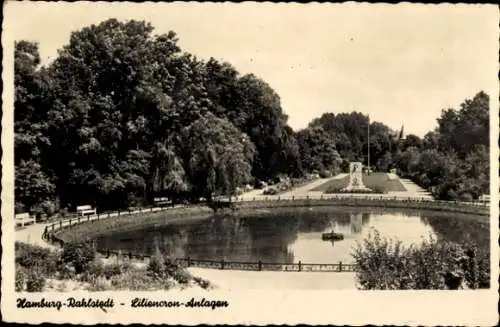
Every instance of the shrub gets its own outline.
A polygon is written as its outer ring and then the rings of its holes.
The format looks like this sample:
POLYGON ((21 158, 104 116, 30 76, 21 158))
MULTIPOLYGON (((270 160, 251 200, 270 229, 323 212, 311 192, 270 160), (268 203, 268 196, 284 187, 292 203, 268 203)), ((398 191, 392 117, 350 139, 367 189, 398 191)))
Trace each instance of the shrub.
POLYGON ((263 195, 276 195, 278 192, 279 191, 275 188, 269 188, 265 190, 264 189, 263 195))
POLYGON ((164 257, 161 253, 158 246, 156 246, 155 249, 155 253, 151 258, 147 268, 148 272, 152 273, 154 277, 155 276, 162 276, 165 274, 166 268, 164 257))
POLYGON ((103 274, 105 278, 109 279, 113 277, 114 276, 119 275, 133 268, 132 267, 129 263, 114 263, 107 265, 103 266, 103 274))
POLYGON ((17 214, 22 213, 26 211, 26 208, 24 204, 20 202, 15 202, 15 214, 17 214))
POLYGON ((86 270, 90 263, 94 260, 95 256, 95 252, 88 242, 76 243, 70 242, 72 243, 66 243, 63 248, 63 252, 61 258, 64 263, 69 263, 73 265, 77 274, 81 273, 86 270))
POLYGON ((100 261, 91 261, 87 266, 82 276, 81 275, 81 280, 84 281, 91 282, 104 275, 105 271, 105 269, 103 265, 100 261))
POLYGON ((88 287, 86 287, 86 290, 93 292, 104 291, 110 290, 111 288, 111 283, 107 281, 107 279, 102 276, 94 279, 90 281, 88 287))
POLYGON ((323 170, 319 172, 319 177, 322 178, 328 178, 332 176, 332 173, 329 171, 327 170, 323 170))
POLYGON ((58 269, 59 257, 57 253, 45 248, 35 245, 25 244, 27 243, 15 242, 15 262, 22 267, 29 271, 35 269, 41 274, 45 276, 51 276, 55 274, 58 269))
POLYGON ((136 269, 138 270, 130 270, 122 274, 113 276, 111 279, 111 284, 114 289, 119 290, 142 291, 148 291, 158 289, 160 289, 160 284, 158 279, 149 274, 144 270, 136 269))
POLYGON ((58 270, 55 277, 58 279, 74 279, 75 277, 75 271, 74 267, 63 263, 58 268, 58 270))
POLYGON ((489 273, 484 269, 478 269, 478 262, 470 251, 460 245, 442 240, 436 240, 431 237, 429 241, 424 240, 419 247, 413 246, 404 249, 400 241, 393 241, 382 237, 376 231, 374 235, 370 234, 362 246, 359 243, 353 254, 357 268, 356 276, 359 288, 364 289, 394 290, 401 289, 457 289, 461 287, 473 288, 482 287, 489 287, 489 273))
POLYGON ((213 287, 211 283, 207 280, 203 279, 199 277, 193 277, 193 279, 197 285, 198 284, 201 288, 205 289, 209 289, 213 287))
POLYGON ((41 292, 43 289, 45 285, 45 278, 40 274, 35 271, 30 271, 27 276, 26 281, 26 291, 29 292, 41 292))
POLYGON ((467 193, 462 193, 459 198, 460 198, 461 201, 470 202, 474 201, 473 200, 473 196, 471 194, 467 193))
POLYGON ((58 209, 58 203, 54 201, 46 200, 36 205, 33 209, 34 213, 38 216, 52 216, 58 209))
POLYGON ((327 194, 379 194, 384 193, 384 192, 377 188, 368 190, 344 190, 343 188, 335 187, 330 187, 324 192, 327 194))
POLYGON ((191 274, 186 270, 182 268, 178 267, 177 269, 173 271, 171 275, 174 280, 181 284, 187 284, 192 278, 191 274))
POLYGON ((374 193, 381 194, 386 193, 383 187, 381 186, 376 186, 372 188, 373 192, 374 193))
POLYGON ((24 268, 18 265, 16 265, 15 274, 15 290, 16 292, 20 292, 24 290, 27 277, 27 274, 24 268))

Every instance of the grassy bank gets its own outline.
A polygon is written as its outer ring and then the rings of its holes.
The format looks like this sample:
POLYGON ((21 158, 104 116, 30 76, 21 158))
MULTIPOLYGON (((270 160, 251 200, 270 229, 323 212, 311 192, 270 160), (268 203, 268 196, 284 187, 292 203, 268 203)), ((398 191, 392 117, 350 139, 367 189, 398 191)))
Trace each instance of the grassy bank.
POLYGON ((265 209, 274 210, 278 208, 299 208, 334 207, 340 207, 349 208, 357 210, 362 208, 381 209, 416 210, 457 213, 482 216, 486 217, 480 219, 489 219, 489 207, 483 207, 460 203, 433 201, 403 200, 380 199, 375 195, 371 198, 351 198, 345 197, 333 198, 323 197, 325 198, 297 199, 282 199, 262 200, 243 202, 238 203, 237 206, 240 211, 248 211, 260 209, 265 209))
POLYGON ((101 235, 105 235, 111 232, 120 232, 130 230, 135 230, 141 228, 154 227, 160 225, 180 223, 190 220, 204 219, 214 214, 211 208, 200 206, 187 207, 174 209, 166 211, 129 215, 125 215, 98 220, 93 220, 70 226, 65 227, 55 232, 55 236, 59 239, 65 242, 72 241, 78 241, 88 237, 95 237, 101 235))
MULTIPOLYGON (((382 193, 393 192, 404 192, 408 190, 404 187, 399 180, 390 180, 386 173, 373 173, 369 175, 363 174, 362 176, 362 180, 365 186, 373 190, 377 190, 382 193)), ((349 180, 349 176, 345 176, 347 177, 336 179, 332 179, 317 187, 311 191, 318 191, 327 193, 332 192, 336 190, 340 190, 348 186, 349 180)))

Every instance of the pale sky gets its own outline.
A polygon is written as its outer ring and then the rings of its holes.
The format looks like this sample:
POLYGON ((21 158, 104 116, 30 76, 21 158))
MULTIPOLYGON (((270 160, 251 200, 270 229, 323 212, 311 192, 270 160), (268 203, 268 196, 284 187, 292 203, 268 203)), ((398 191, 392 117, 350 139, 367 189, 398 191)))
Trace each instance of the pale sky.
POLYGON ((371 119, 383 122, 391 128, 398 129, 404 124, 405 132, 422 136, 436 126, 442 108, 457 108, 464 99, 471 98, 481 89, 498 100, 498 8, 494 6, 468 5, 432 5, 288 4, 209 4, 187 3, 160 4, 102 3, 57 3, 10 3, 4 8, 6 33, 14 40, 30 40, 39 42, 41 55, 46 63, 57 55, 57 49, 68 43, 71 31, 111 18, 145 20, 154 25, 156 35, 172 30, 178 34, 180 48, 203 59, 213 57, 227 61, 243 74, 254 73, 270 84, 280 96, 283 109, 289 117, 289 124, 296 130, 305 127, 314 118, 326 112, 340 113, 355 110, 370 115, 371 119))

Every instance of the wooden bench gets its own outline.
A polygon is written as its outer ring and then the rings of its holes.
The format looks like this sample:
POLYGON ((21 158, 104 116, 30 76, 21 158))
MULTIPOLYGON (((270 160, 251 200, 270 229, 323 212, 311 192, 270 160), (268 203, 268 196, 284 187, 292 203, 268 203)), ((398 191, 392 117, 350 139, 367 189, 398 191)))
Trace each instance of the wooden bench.
POLYGON ((26 225, 34 224, 36 221, 37 220, 33 217, 32 216, 31 218, 29 213, 21 213, 15 215, 15 219, 16 227, 18 226, 23 227, 26 225))
POLYGON ((81 216, 89 215, 94 214, 95 216, 96 212, 96 209, 94 209, 89 205, 85 205, 81 206, 77 206, 76 210, 78 215, 81 216))
POLYGON ((486 195, 481 195, 479 198, 479 202, 488 203, 490 202, 490 195, 488 195, 484 194, 486 195))

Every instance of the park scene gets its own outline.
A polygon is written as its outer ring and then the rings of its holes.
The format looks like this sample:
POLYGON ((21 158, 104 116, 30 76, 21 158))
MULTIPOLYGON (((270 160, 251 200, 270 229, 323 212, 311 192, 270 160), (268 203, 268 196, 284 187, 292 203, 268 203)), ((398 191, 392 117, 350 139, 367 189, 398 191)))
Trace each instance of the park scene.
POLYGON ((408 126, 413 118, 403 113, 396 127, 378 119, 375 113, 362 107, 327 108, 299 128, 291 126, 292 115, 287 110, 284 97, 257 72, 247 72, 223 58, 201 57, 181 47, 183 35, 170 30, 156 29, 153 22, 110 18, 70 30, 63 45, 49 62, 40 54, 44 43, 35 39, 17 39, 14 52, 15 266, 15 288, 17 292, 119 291, 144 291, 194 288, 232 290, 244 289, 461 290, 490 289, 490 96, 484 88, 463 95, 455 107, 433 108, 432 128, 417 136, 408 126))

